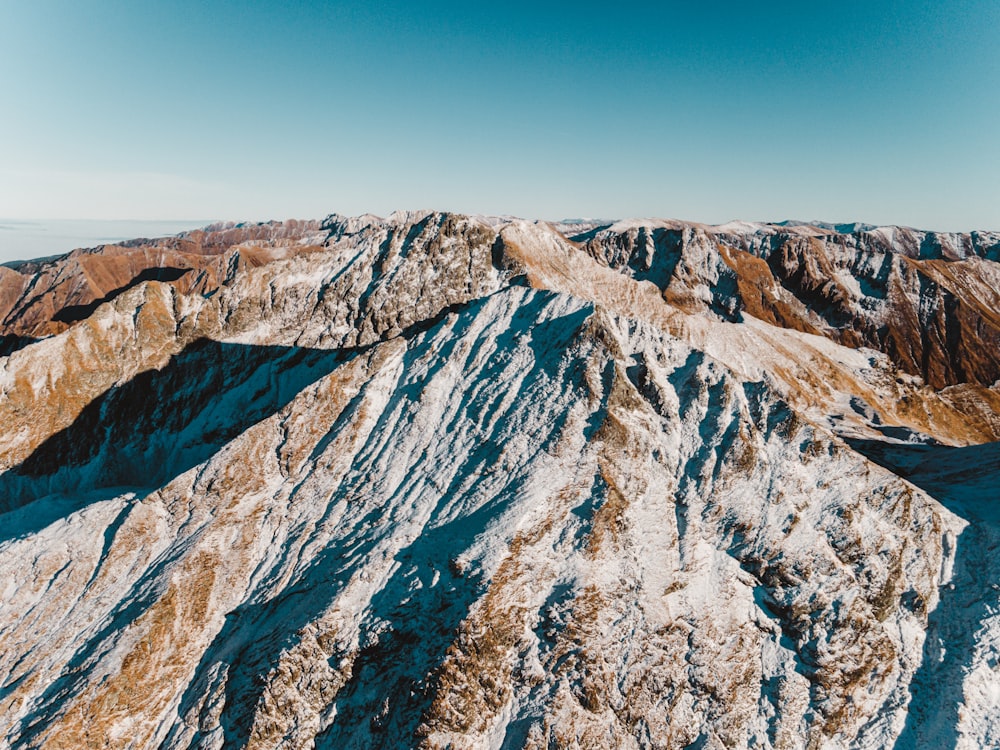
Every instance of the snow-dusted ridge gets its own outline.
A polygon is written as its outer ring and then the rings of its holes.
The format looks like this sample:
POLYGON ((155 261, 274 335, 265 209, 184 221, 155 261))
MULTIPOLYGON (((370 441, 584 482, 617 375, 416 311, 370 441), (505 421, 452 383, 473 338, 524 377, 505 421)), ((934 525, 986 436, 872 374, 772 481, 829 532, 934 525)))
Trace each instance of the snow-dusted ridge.
POLYGON ((0 745, 26 747, 835 747, 991 746, 1000 732, 995 514, 999 399, 992 380, 998 237, 755 225, 709 227, 670 220, 558 224, 420 211, 295 223, 214 227, 187 237, 75 255, 0 283, 8 333, 36 336, 0 358, 0 563, 10 574, 0 589, 0 745), (166 266, 184 273, 160 280, 150 270, 166 266))

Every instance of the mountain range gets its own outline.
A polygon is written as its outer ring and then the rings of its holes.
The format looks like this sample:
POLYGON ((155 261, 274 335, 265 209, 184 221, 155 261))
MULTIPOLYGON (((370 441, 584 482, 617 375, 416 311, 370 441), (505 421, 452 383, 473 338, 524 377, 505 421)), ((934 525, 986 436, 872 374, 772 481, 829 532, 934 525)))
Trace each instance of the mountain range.
POLYGON ((134 241, 0 266, 0 570, 0 746, 15 748, 850 748, 997 747, 1000 738, 1000 232, 937 233, 897 227, 809 222, 701 224, 668 220, 543 222, 423 211, 255 224, 222 223, 168 238, 134 241))

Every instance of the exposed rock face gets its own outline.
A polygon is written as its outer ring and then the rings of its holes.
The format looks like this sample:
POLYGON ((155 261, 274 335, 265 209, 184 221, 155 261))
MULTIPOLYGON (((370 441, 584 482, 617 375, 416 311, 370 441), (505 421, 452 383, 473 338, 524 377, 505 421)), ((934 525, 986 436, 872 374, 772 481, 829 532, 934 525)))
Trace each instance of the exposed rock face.
POLYGON ((14 351, 0 360, 0 566, 0 742, 13 747, 366 748, 663 747, 760 748, 991 746, 1000 738, 997 519, 998 360, 997 237, 748 225, 713 228, 669 222, 560 226, 425 212, 213 230, 0 270, 0 298, 14 351))
POLYGON ((625 223, 578 234, 587 252, 603 263, 659 285, 667 299, 710 310, 724 319, 739 320, 743 313, 777 326, 824 335, 850 347, 867 346, 887 353, 904 372, 920 376, 934 388, 970 382, 991 387, 1000 377, 1000 234, 941 235, 900 228, 878 229, 845 234, 808 227, 707 227, 625 223))

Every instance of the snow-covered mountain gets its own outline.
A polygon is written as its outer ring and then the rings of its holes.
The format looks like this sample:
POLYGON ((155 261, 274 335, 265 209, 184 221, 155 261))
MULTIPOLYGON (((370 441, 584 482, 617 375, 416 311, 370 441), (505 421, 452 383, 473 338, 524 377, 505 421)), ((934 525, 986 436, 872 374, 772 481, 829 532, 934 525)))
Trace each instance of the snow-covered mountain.
POLYGON ((936 234, 895 227, 736 223, 716 227, 663 220, 547 223, 413 211, 311 222, 229 225, 0 268, 0 420, 0 720, 0 746, 225 748, 778 748, 989 747, 1000 737, 1000 233, 936 234))

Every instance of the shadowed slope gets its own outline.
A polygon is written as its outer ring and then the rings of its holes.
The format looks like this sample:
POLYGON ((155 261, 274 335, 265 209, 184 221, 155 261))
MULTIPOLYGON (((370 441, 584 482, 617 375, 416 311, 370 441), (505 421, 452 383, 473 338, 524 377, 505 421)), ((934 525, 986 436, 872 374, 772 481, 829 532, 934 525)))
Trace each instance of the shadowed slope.
POLYGON ((0 475, 0 541, 39 530, 57 517, 80 507, 80 502, 96 490, 128 487, 153 489, 213 455, 222 445, 287 404, 302 388, 333 370, 348 354, 341 352, 272 346, 250 346, 199 339, 173 357, 163 369, 142 372, 129 382, 115 386, 86 406, 71 426, 49 437, 20 465, 0 475), (59 501, 11 514, 47 495, 60 495, 59 501))
POLYGON ((125 284, 106 293, 100 298, 86 304, 74 305, 68 305, 58 310, 52 317, 52 321, 71 324, 87 318, 102 304, 111 300, 132 288, 146 281, 174 282, 193 269, 187 268, 178 268, 166 266, 158 266, 145 269, 125 284))
POLYGON ((954 571, 950 585, 942 589, 940 602, 929 618, 922 664, 911 685, 911 701, 905 727, 895 746, 899 750, 927 747, 954 747, 962 739, 975 742, 980 747, 995 746, 1000 737, 994 728, 977 726, 974 719, 962 715, 963 691, 970 689, 969 676, 981 671, 989 681, 1000 654, 996 644, 982 638, 986 620, 996 617, 1000 604, 1000 442, 962 448, 884 443, 876 441, 853 441, 853 447, 928 492, 969 524, 955 541, 954 571))

